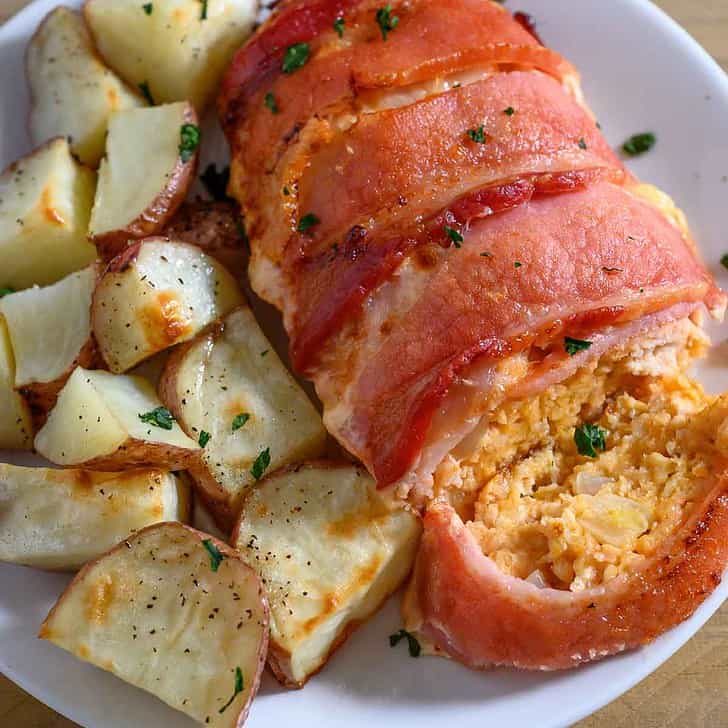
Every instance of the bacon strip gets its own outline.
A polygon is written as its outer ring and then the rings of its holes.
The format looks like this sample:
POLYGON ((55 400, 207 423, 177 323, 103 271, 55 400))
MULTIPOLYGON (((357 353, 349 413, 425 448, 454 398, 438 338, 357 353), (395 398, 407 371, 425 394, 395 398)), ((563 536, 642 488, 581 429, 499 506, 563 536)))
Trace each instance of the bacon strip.
MULTIPOLYGON (((435 263, 428 273, 426 293, 407 310, 390 312, 390 324, 356 376, 347 383, 345 398, 350 407, 349 416, 333 432, 372 471, 381 486, 395 482, 408 471, 423 446, 433 413, 456 375, 474 360, 484 357, 496 360, 537 342, 544 343, 568 333, 582 337, 606 325, 629 321, 679 302, 707 300, 716 293, 711 279, 676 229, 653 208, 612 183, 600 182, 583 191, 535 200, 500 215, 476 221, 465 235, 461 248, 437 249, 435 263), (619 276, 606 273, 617 267, 619 276)), ((347 359, 357 340, 342 340, 335 344, 340 358, 347 359)), ((325 407, 336 404, 323 399, 325 407)))
POLYGON ((238 53, 224 80, 219 103, 220 114, 233 150, 231 188, 244 207, 252 236, 264 236, 262 247, 273 260, 287 238, 285 226, 296 227, 282 193, 284 186, 295 192, 296 179, 289 174, 295 165, 289 159, 284 170, 278 169, 287 152, 306 138, 304 152, 322 147, 331 126, 351 114, 358 115, 374 89, 405 88, 436 76, 444 77, 470 69, 536 69, 575 85, 578 74, 561 56, 541 46, 515 23, 501 6, 478 0, 449 0, 441 6, 424 0, 393 6, 401 21, 385 42, 374 19, 379 3, 362 0, 358 3, 325 1, 308 4, 288 3, 238 53), (309 62, 290 75, 279 72, 285 47, 295 42, 310 42, 309 62), (343 40, 332 29, 333 19, 343 12, 347 24, 343 40), (265 107, 275 101, 277 114, 265 107), (255 181, 262 171, 268 173, 263 180, 255 181), (453 48, 453 34, 460 39, 453 48))
MULTIPOLYGON (((377 226, 386 226, 392 215, 414 218, 430 214, 469 189, 519 178, 523 175, 604 167, 623 168, 590 117, 554 80, 541 74, 515 72, 500 74, 406 106, 363 116, 350 130, 332 135, 307 165, 298 183, 298 208, 301 215, 313 210, 318 213, 322 223, 315 228, 313 242, 320 241, 325 245, 354 225, 374 220, 377 226), (482 143, 471 139, 467 132, 484 135, 482 143)), ((307 251, 318 247, 308 244, 307 251)))
POLYGON ((483 555, 478 544, 452 508, 439 504, 427 512, 424 521, 424 534, 405 608, 407 624, 463 663, 474 668, 503 665, 542 670, 565 669, 593 659, 646 644, 665 631, 688 618, 721 581, 721 575, 728 558, 728 471, 725 464, 714 473, 714 486, 694 509, 688 521, 639 572, 610 581, 606 586, 575 593, 539 587, 502 573, 491 559, 483 555))
MULTIPOLYGON (((445 232, 446 225, 457 232, 466 230, 473 221, 504 212, 534 199, 584 189, 599 178, 621 181, 623 171, 597 168, 580 171, 526 176, 505 184, 484 187, 464 195, 409 235, 380 234, 379 239, 370 237, 364 227, 354 227, 340 245, 316 254, 303 254, 297 259, 289 276, 292 288, 296 293, 296 323, 291 328, 291 355, 294 366, 301 372, 313 371, 317 356, 328 339, 336 333, 346 321, 355 318, 367 296, 380 284, 387 279, 413 250, 432 244, 449 247, 453 244, 445 232)), ((425 251, 423 259, 430 257, 425 251)))
MULTIPOLYGON (((529 396, 564 378, 586 360, 697 312, 703 305, 720 314, 727 302, 700 261, 679 215, 659 210, 608 147, 581 98, 576 71, 556 53, 542 46, 530 20, 485 0, 393 0, 391 13, 400 19, 385 39, 374 18, 382 0, 287 0, 237 55, 224 81, 218 109, 232 149, 231 191, 241 203, 251 237, 251 282, 258 293, 282 309, 296 368, 314 380, 329 431, 371 471, 381 487, 396 484, 420 506, 435 467, 475 428, 494 391, 502 398, 529 396), (309 60, 291 74, 280 69, 287 46, 309 43, 309 60), (562 348, 564 335, 592 341, 592 347, 568 359, 562 348), (308 213, 319 221, 305 231, 296 228, 308 213), (339 16, 345 24, 342 38, 332 26, 339 16), (521 351, 543 357, 515 357, 521 351)), ((728 556, 728 465, 720 462, 712 492, 692 510, 693 518, 640 573, 614 579, 598 590, 575 595, 534 586, 502 574, 482 552, 455 511, 431 502, 425 516, 425 535, 409 597, 413 627, 467 665, 509 664, 529 668, 561 668, 644 643, 688 616, 716 584, 728 556)))
MULTIPOLYGON (((392 15, 399 18, 397 33, 388 37, 387 47, 375 19, 376 11, 383 6, 379 0, 294 0, 281 4, 274 14, 237 54, 222 84, 220 103, 225 127, 238 122, 247 102, 264 84, 270 83, 279 72, 286 48, 293 44, 307 42, 315 52, 322 48, 325 57, 338 50, 351 58, 349 42, 340 42, 333 29, 334 19, 344 18, 346 39, 356 42, 358 76, 364 85, 371 85, 375 76, 390 86, 399 73, 408 74, 404 82, 412 82, 414 69, 434 58, 451 56, 453 49, 453 33, 458 37, 458 46, 465 49, 491 45, 494 38, 503 45, 536 47, 540 45, 531 34, 515 23, 507 12, 493 3, 474 0, 446 0, 436 6, 426 0, 391 2, 392 15), (443 13, 447 14, 447 23, 443 24, 443 13)), ((559 57, 552 53, 552 63, 564 72, 573 72, 573 68, 559 57)), ((328 65, 337 65, 328 57, 328 65)))

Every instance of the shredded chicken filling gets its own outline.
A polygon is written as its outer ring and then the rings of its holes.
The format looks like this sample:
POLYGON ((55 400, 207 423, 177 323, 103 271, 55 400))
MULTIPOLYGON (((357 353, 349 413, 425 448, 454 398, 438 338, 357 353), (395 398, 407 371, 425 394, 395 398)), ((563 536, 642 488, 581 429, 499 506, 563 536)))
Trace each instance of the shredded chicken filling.
POLYGON ((714 401, 684 374, 694 355, 702 350, 704 342, 696 327, 684 321, 665 330, 672 337, 647 352, 638 342, 588 363, 565 382, 550 387, 537 397, 502 404, 477 429, 477 445, 465 455, 459 447, 441 463, 435 475, 435 498, 447 498, 460 512, 481 547, 503 572, 532 582, 539 586, 578 591, 602 584, 622 573, 636 570, 684 521, 694 504, 706 492, 719 455, 720 425, 726 415, 726 404, 714 401), (575 432, 586 424, 600 428, 604 447, 597 436, 592 452, 575 442, 575 432))

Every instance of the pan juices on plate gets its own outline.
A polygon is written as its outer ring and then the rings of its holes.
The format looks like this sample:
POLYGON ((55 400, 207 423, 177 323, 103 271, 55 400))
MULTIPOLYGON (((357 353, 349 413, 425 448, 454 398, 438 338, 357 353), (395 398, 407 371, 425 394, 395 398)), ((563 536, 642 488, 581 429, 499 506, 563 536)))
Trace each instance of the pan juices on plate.
POLYGON ((291 0, 281 5, 237 55, 223 82, 218 108, 232 150, 231 191, 243 208, 251 238, 250 279, 256 292, 282 310, 295 368, 316 385, 328 431, 372 473, 380 488, 389 488, 423 513, 424 533, 404 608, 405 626, 429 646, 476 668, 497 664, 533 669, 565 668, 644 644, 689 616, 717 584, 728 560, 725 484, 728 400, 707 396, 687 372, 708 345, 701 327, 703 313, 722 318, 726 302, 699 258, 683 215, 666 195, 636 179, 609 147, 583 98, 575 68, 541 43, 525 19, 490 1, 392 3, 291 0))

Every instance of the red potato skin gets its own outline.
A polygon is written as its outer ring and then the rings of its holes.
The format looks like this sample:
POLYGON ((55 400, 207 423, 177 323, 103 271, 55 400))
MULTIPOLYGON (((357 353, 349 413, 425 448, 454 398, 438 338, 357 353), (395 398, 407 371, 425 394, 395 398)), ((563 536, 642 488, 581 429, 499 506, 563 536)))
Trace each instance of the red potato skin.
POLYGON ((724 465, 716 477, 715 486, 696 507, 684 525, 639 572, 612 580, 604 590, 593 589, 578 593, 539 588, 524 581, 502 574, 481 549, 451 506, 435 505, 424 517, 424 534, 404 609, 405 623, 441 650, 476 670, 498 665, 534 670, 568 669, 586 662, 647 644, 667 630, 686 620, 719 584, 728 556, 728 466, 724 465))
MULTIPOLYGON (((199 541, 210 540, 226 558, 240 561, 248 570, 253 571, 243 561, 237 551, 224 542, 209 534, 204 533, 190 526, 174 521, 154 524, 141 529, 97 559, 87 563, 74 577, 49 612, 39 630, 38 635, 39 639, 47 639, 49 631, 48 623, 63 600, 66 593, 73 589, 75 585, 83 580, 90 569, 107 556, 123 549, 130 548, 128 541, 143 535, 152 530, 162 528, 174 528, 184 530, 194 535, 199 541)), ((266 595, 262 586, 259 582, 258 596, 263 610, 265 626, 263 630, 259 650, 257 667, 252 677, 246 675, 247 684, 251 686, 248 700, 232 724, 236 728, 242 728, 247 718, 252 702, 258 691, 268 649, 270 612, 266 595)))
POLYGON ((77 357, 68 369, 62 376, 51 382, 36 382, 21 388, 20 393, 27 402, 30 408, 34 427, 36 431, 44 425, 50 411, 55 405, 58 395, 75 368, 79 366, 88 369, 98 368, 103 362, 95 340, 92 334, 79 353, 77 357))
MULTIPOLYGON (((96 245, 99 256, 105 261, 109 261, 121 253, 133 241, 159 234, 174 215, 184 201, 188 191, 197 176, 199 153, 198 148, 186 163, 178 156, 176 164, 169 176, 166 186, 140 215, 136 219, 132 220, 122 229, 91 236, 92 242, 96 245)), ((184 123, 199 125, 198 118, 193 107, 188 103, 183 119, 184 123)))
POLYGON ((197 459, 197 451, 180 447, 130 438, 116 450, 109 454, 81 463, 73 467, 82 467, 86 469, 113 472, 121 469, 154 467, 172 470, 184 470, 193 466, 197 459))

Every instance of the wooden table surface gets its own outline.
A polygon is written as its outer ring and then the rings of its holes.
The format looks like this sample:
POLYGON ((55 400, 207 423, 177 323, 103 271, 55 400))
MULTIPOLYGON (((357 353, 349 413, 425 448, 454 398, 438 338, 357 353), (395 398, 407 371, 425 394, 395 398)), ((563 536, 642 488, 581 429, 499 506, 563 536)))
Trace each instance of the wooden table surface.
MULTIPOLYGON (((728 727, 728 601, 699 633, 658 670, 629 692, 589 718, 578 724, 578 728, 669 728, 728 727)), ((718 61, 728 72, 728 0, 655 0, 658 4, 683 25, 718 61)), ((60 716, 24 692, 0 674, 0 727, 5 728, 75 728, 76 724, 60 716)), ((0 23, 5 20, 30 0, 0 0, 0 23)))

